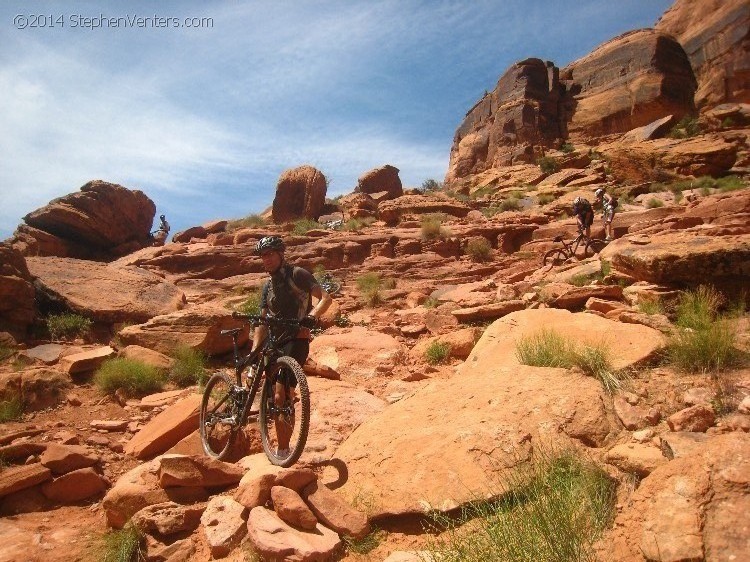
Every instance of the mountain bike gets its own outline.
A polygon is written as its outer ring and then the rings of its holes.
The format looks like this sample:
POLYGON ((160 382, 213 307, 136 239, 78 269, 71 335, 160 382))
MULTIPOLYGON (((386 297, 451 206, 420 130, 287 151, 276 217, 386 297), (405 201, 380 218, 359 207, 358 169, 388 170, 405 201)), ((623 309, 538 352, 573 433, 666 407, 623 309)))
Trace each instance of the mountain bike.
POLYGON ((206 384, 201 403, 199 423, 200 435, 205 453, 213 458, 221 460, 227 456, 239 431, 249 422, 258 419, 263 450, 272 464, 284 467, 292 466, 302 454, 308 434, 310 418, 310 394, 304 371, 296 360, 291 357, 282 355, 280 348, 297 336, 301 321, 238 313, 234 312, 232 317, 249 321, 251 326, 264 325, 268 327, 268 337, 258 349, 242 357, 238 350, 237 338, 242 328, 223 330, 219 334, 232 336, 234 345, 234 378, 222 372, 212 375, 206 384), (283 404, 275 404, 275 385, 277 381, 284 384, 286 400, 283 404), (288 447, 280 447, 279 432, 291 434, 288 447), (293 379, 296 379, 296 392, 293 392, 293 379), (258 403, 255 398, 261 390, 258 403), (295 393, 297 398, 289 399, 295 393))
POLYGON ((562 236, 555 236, 554 242, 561 243, 562 247, 554 248, 545 253, 543 259, 543 265, 551 267, 561 265, 569 259, 578 255, 579 248, 583 245, 583 257, 588 258, 600 252, 607 244, 604 240, 593 238, 588 238, 583 231, 579 231, 578 235, 572 242, 565 242, 562 236))

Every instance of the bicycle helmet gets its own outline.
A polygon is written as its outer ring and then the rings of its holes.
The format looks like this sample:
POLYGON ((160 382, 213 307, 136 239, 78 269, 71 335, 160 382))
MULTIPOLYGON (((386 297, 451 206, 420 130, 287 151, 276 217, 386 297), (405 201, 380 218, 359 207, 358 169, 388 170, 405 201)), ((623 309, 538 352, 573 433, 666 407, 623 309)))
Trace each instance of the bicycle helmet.
POLYGON ((599 188, 595 190, 595 196, 598 198, 602 197, 605 191, 603 188, 599 188))
POLYGON ((165 220, 165 216, 163 213, 161 216, 160 214, 160 219, 163 220, 165 220))
POLYGON ((256 246, 256 253, 260 254, 265 251, 272 250, 281 252, 285 250, 285 245, 282 239, 278 236, 273 235, 261 238, 258 242, 256 246))
POLYGON ((574 199, 573 204, 576 208, 577 207, 583 204, 583 198, 579 196, 574 199))

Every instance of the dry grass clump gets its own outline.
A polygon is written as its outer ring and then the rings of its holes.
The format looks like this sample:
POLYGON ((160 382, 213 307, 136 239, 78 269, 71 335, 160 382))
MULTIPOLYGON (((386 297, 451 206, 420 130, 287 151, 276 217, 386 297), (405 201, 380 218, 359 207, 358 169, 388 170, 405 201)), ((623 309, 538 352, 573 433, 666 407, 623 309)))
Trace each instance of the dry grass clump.
POLYGON ((165 374, 155 367, 133 359, 123 358, 113 358, 104 362, 94 375, 94 382, 105 394, 111 394, 120 388, 124 389, 128 396, 141 396, 161 391, 165 381, 165 374))
POLYGON ((447 231, 442 227, 442 223, 445 219, 445 216, 441 214, 429 214, 422 217, 421 222, 421 235, 424 240, 433 240, 447 236, 447 231))
POLYGON ((145 559, 144 536, 134 525, 129 524, 122 529, 111 531, 104 536, 101 557, 102 562, 138 562, 145 559))
POLYGON ((449 358, 451 351, 451 347, 449 343, 438 341, 433 341, 428 347, 425 352, 425 360, 431 365, 436 365, 442 363, 449 358))
POLYGON ((474 237, 468 241, 466 248, 466 253, 473 261, 480 262, 487 262, 492 256, 492 247, 489 241, 483 237, 474 237))
POLYGON ((384 279, 377 273, 371 272, 362 275, 356 279, 356 283, 361 293, 366 304, 373 306, 383 303, 382 290, 395 288, 395 279, 384 279))
POLYGON ((457 520, 440 513, 433 513, 435 531, 444 531, 439 538, 429 539, 430 559, 446 562, 475 562, 491 560, 501 560, 507 562, 579 562, 596 560, 593 546, 613 520, 615 503, 615 484, 602 469, 573 451, 553 452, 537 451, 530 461, 520 465, 501 486, 499 498, 493 501, 477 501, 463 508, 457 520))
POLYGON ((24 408, 22 399, 18 396, 13 396, 0 402, 0 423, 19 420, 23 417, 24 408))
POLYGON ((197 384, 202 387, 208 379, 208 373, 205 368, 206 358, 202 352, 187 345, 181 345, 176 348, 172 355, 174 362, 168 374, 168 379, 179 387, 183 388, 197 384))
POLYGON ((75 313, 63 313, 55 315, 50 315, 45 320, 48 331, 52 340, 56 340, 80 337, 82 337, 88 334, 93 324, 91 320, 75 313))
POLYGON ((533 366, 567 368, 578 367, 584 374, 597 378, 601 383, 607 392, 611 393, 622 387, 623 382, 622 375, 613 370, 611 358, 611 350, 602 343, 594 345, 586 344, 580 345, 552 329, 544 329, 538 332, 522 338, 516 343, 516 356, 521 364, 533 366))

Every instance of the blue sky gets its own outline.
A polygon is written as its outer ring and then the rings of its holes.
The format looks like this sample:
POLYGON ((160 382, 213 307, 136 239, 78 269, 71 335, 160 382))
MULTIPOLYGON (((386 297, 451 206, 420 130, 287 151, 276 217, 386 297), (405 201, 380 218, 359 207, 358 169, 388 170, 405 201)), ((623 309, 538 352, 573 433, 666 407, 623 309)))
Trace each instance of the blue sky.
POLYGON ((446 172, 452 138, 466 111, 518 60, 536 56, 562 67, 626 30, 652 26, 671 2, 664 0, 627 0, 618 4, 596 0, 353 1, 233 2, 65 2, 3 1, 0 10, 0 239, 10 236, 25 214, 97 178, 144 191, 172 223, 173 232, 218 218, 238 218, 264 210, 272 203, 277 179, 283 170, 303 164, 314 164, 330 178, 329 197, 352 192, 361 173, 387 163, 397 166, 404 186, 419 186, 427 177, 442 180, 446 172), (185 18, 211 18, 204 26, 184 28, 185 18), (133 19, 155 17, 178 20, 158 23, 133 19), (121 18, 109 25, 101 18, 121 18))

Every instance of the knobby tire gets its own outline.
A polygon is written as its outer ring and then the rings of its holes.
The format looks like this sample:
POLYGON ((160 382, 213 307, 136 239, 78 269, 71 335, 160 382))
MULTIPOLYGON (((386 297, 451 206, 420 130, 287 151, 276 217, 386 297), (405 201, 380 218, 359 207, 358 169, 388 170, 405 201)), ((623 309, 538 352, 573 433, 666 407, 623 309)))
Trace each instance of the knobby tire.
POLYGON ((552 267, 557 266, 564 264, 568 257, 566 253, 561 249, 557 248, 549 251, 544 255, 543 262, 544 266, 552 267))
POLYGON ((240 426, 239 422, 240 410, 232 394, 233 382, 226 374, 216 373, 208 380, 202 397, 199 421, 199 428, 203 448, 206 454, 214 459, 221 460, 225 458, 231 449, 240 426), (233 417, 233 422, 228 419, 233 417))
POLYGON ((604 240, 598 239, 590 239, 587 243, 585 247, 584 253, 586 258, 587 258, 599 253, 607 244, 604 240))
POLYGON ((310 395, 306 377, 303 370, 295 359, 283 355, 270 368, 261 393, 260 412, 259 419, 262 445, 265 453, 272 464, 284 467, 292 466, 300 457, 304 449, 309 430, 310 416, 310 395), (283 405, 284 413, 280 415, 275 415, 274 394, 274 382, 279 374, 284 372, 293 373, 297 381, 296 393, 297 401, 291 405, 287 402, 283 405), (290 453, 281 456, 277 454, 278 444, 276 425, 277 419, 279 424, 285 423, 291 426, 292 434, 289 445, 290 453))

